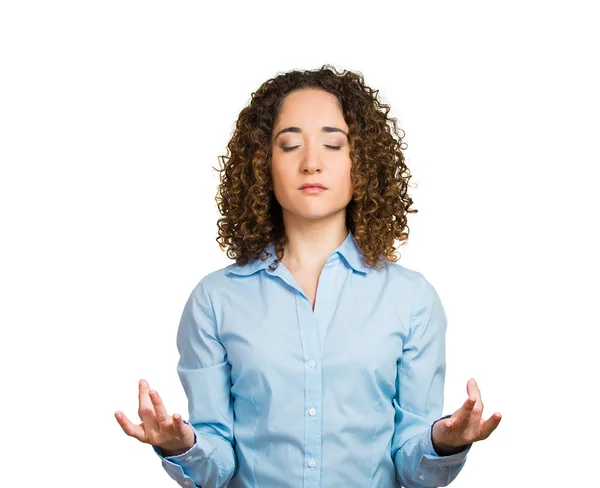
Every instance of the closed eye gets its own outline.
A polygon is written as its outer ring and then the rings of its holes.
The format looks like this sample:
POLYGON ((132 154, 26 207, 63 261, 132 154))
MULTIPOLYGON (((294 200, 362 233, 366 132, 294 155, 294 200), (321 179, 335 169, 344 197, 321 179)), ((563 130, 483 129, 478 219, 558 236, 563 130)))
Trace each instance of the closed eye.
MULTIPOLYGON (((295 146, 287 147, 281 146, 281 148, 284 152, 288 152, 300 146, 295 146)), ((324 145, 327 147, 333 150, 341 150, 341 146, 324 145)))

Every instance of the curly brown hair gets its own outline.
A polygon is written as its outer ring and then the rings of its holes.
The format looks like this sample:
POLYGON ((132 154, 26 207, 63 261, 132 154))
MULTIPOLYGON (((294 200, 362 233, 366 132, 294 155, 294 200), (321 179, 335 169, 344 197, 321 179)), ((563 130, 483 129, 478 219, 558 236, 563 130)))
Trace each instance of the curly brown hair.
POLYGON ((353 197, 346 209, 346 225, 353 234, 366 265, 380 269, 381 260, 398 261, 394 245, 395 240, 404 241, 408 239, 407 214, 419 212, 410 208, 413 202, 407 192, 411 176, 402 151, 407 146, 402 140, 405 134, 399 135, 395 118, 387 116, 391 108, 378 100, 378 91, 366 86, 362 73, 344 70, 339 72, 332 66, 327 64, 316 70, 295 70, 279 74, 263 83, 251 96, 250 103, 240 113, 225 155, 219 156, 220 169, 212 168, 222 174, 215 201, 222 216, 217 223, 219 236, 216 240, 223 251, 240 266, 259 258, 266 259, 271 255, 265 250, 273 243, 276 256, 275 267, 282 258, 287 240, 284 230, 281 207, 274 196, 270 170, 272 151, 271 141, 273 127, 281 108, 284 97, 293 91, 305 88, 320 88, 336 96, 349 129, 348 139, 352 164, 351 177, 354 187, 353 197))

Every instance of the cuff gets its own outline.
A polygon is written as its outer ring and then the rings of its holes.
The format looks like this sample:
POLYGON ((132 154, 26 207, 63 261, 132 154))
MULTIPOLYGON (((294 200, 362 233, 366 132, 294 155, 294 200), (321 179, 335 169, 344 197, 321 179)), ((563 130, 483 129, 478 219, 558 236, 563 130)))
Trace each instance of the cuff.
MULTIPOLYGON (((178 455, 170 456, 164 456, 162 450, 157 446, 152 445, 152 448, 161 460, 164 467, 169 473, 173 473, 183 474, 181 469, 190 472, 199 460, 205 460, 212 455, 215 447, 202 436, 198 437, 194 428, 194 445, 187 451, 178 455)), ((186 424, 191 425, 188 421, 183 420, 186 424)))

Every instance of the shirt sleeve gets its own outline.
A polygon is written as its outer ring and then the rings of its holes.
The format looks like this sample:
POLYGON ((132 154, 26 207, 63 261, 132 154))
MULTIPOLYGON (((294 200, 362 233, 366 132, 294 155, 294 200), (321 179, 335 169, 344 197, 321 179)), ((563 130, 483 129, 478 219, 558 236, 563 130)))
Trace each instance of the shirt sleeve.
POLYGON ((395 466, 397 479, 402 486, 408 488, 436 487, 447 486, 458 474, 464 465, 471 444, 467 445, 461 452, 446 456, 440 456, 434 451, 431 435, 433 423, 438 420, 442 414, 446 365, 445 364, 445 338, 447 319, 443 306, 434 287, 423 277, 421 293, 411 317, 410 330, 397 369, 397 394, 393 401, 395 412, 395 429, 392 441, 392 457, 395 466))
POLYGON ((177 334, 177 346, 180 358, 177 365, 177 371, 187 397, 190 419, 189 423, 194 430, 195 443, 188 451, 176 456, 163 456, 162 450, 157 446, 152 446, 167 473, 182 487, 219 488, 225 487, 233 477, 236 467, 233 431, 233 407, 231 397, 230 365, 227 360, 227 353, 219 339, 214 311, 203 280, 194 289, 187 301, 182 314, 177 334))

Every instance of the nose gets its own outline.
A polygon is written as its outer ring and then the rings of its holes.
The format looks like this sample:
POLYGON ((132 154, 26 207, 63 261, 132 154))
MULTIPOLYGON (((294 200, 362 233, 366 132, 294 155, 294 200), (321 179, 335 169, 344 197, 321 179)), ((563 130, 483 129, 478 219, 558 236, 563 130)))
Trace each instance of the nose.
POLYGON ((322 171, 322 165, 320 157, 318 144, 313 144, 310 143, 306 144, 304 153, 302 156, 301 169, 302 173, 308 171, 309 174, 322 171))

